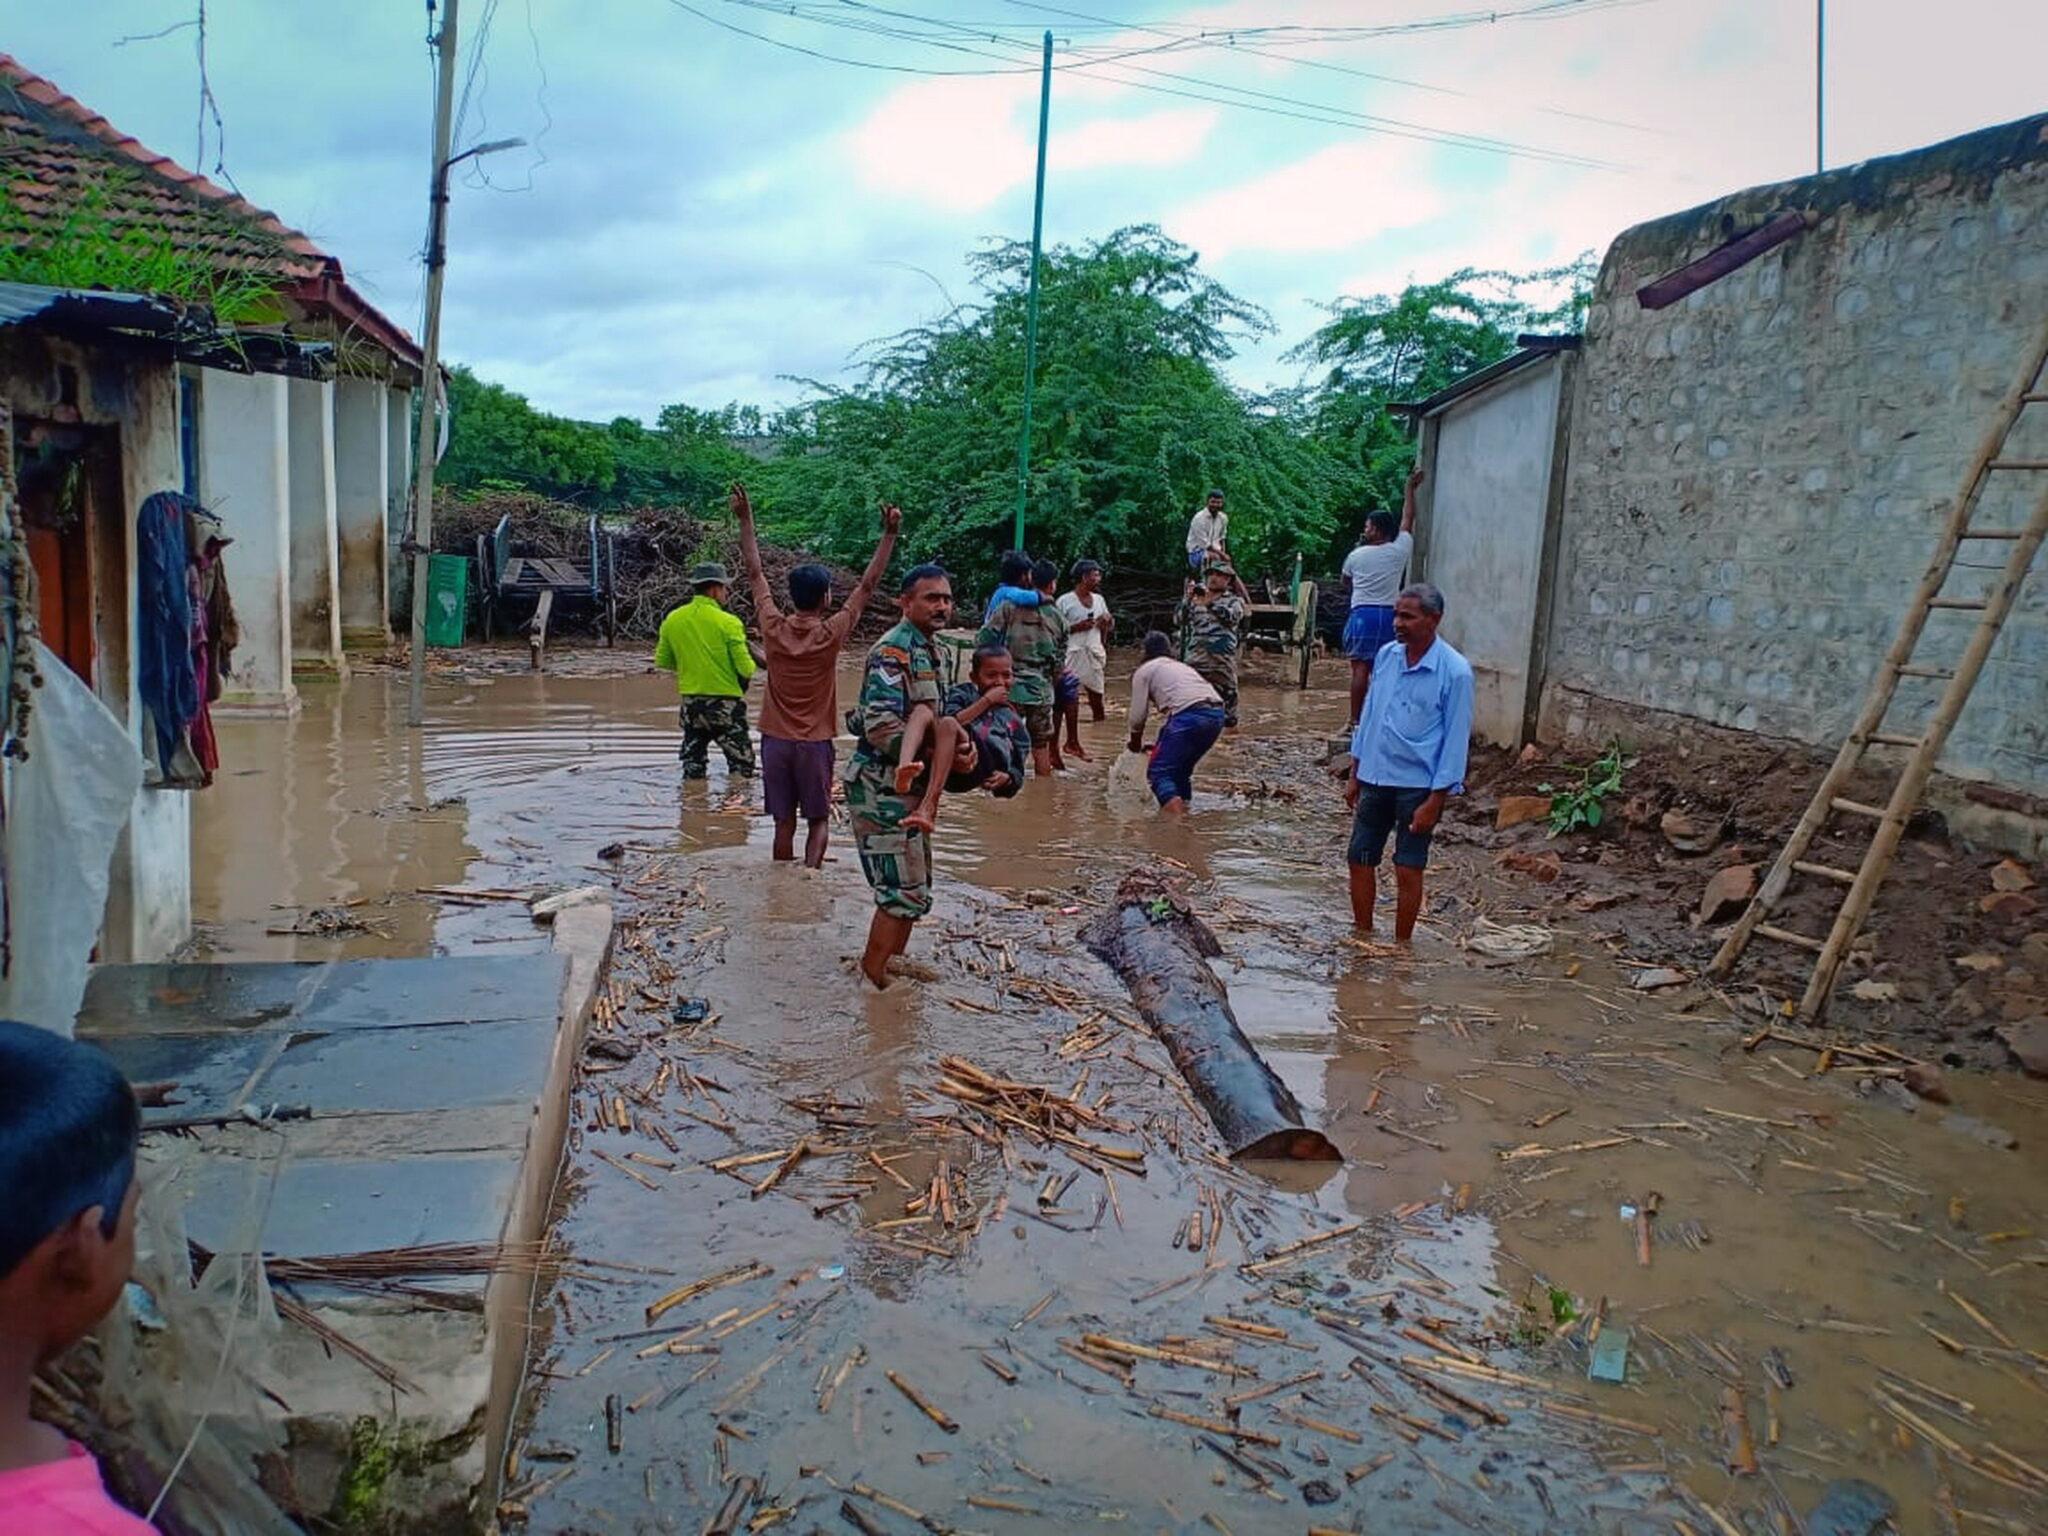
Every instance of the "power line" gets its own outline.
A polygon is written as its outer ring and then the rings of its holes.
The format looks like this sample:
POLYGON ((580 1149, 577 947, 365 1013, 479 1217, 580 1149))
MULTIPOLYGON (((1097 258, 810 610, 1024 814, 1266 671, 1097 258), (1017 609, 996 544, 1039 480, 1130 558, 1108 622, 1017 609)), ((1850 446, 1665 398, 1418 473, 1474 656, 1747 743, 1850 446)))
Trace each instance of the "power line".
MULTIPOLYGON (((1164 37, 1184 35, 1188 41, 1220 42, 1238 52, 1307 68, 1473 100, 1501 100, 1497 95, 1464 90, 1318 59, 1288 57, 1274 49, 1287 44, 1322 46, 1334 42, 1354 42, 1364 38, 1478 25, 1478 20, 1449 18, 1424 23, 1390 24, 1372 28, 1310 29, 1275 27, 1241 29, 1175 29, 1159 24, 1119 22, 1035 0, 1005 0, 1021 8, 1048 15, 1080 19, 1100 27, 1144 32, 1164 37), (1264 46, 1243 41, 1250 36, 1265 39, 1264 46), (1281 36, 1311 30, 1316 36, 1281 36)), ((1561 15, 1649 4, 1655 0, 1551 0, 1522 11, 1486 13, 1488 23, 1521 19, 1555 19, 1561 15)), ((1562 108, 1528 104, 1530 110, 1603 126, 1662 136, 1665 130, 1562 108)))
MULTIPOLYGON (((1097 71, 1098 77, 1130 88, 1328 126, 1344 127, 1460 148, 1593 169, 1616 169, 1612 162, 1505 139, 1433 128, 1425 124, 1175 73, 1125 61, 1143 55, 1169 51, 1166 47, 1122 50, 1100 57, 1074 56, 1061 69, 1097 71), (1128 77, 1134 73, 1173 83, 1162 85, 1128 77), (1124 74, 1098 73, 1113 66, 1124 74)), ((883 16, 917 23, 999 46, 1030 47, 1020 40, 982 36, 962 24, 848 0, 838 0, 842 9, 863 13, 859 17, 802 11, 768 0, 724 0, 728 4, 855 31, 881 35, 1007 63, 1006 55, 989 53, 985 48, 887 25, 883 16)), ((707 17, 727 29, 822 59, 903 73, 947 75, 1020 72, 1014 68, 998 71, 942 70, 842 58, 707 17)), ((1641 0, 1549 0, 1573 5, 1637 3, 1641 0)), ((1039 8, 1097 23, 1107 19, 1048 6, 1039 8)), ((704 15, 682 0, 670 0, 680 8, 704 15)))

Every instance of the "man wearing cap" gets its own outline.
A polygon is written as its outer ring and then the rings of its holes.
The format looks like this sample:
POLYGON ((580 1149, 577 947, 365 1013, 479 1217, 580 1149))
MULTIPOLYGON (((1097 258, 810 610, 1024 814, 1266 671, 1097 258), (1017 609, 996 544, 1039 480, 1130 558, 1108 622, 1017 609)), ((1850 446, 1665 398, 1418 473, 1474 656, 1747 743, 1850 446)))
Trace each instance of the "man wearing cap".
POLYGON ((1226 728, 1235 729, 1239 723, 1238 659, 1242 627, 1249 608, 1239 578, 1227 563, 1211 560, 1203 569, 1200 582, 1190 579, 1175 615, 1180 634, 1181 659, 1190 666, 1220 695, 1226 728))
POLYGON ((721 747, 730 777, 752 777, 756 764, 748 726, 743 692, 757 667, 740 621, 723 607, 730 577, 721 562, 703 562, 692 568, 692 599, 668 613, 660 627, 654 658, 656 668, 673 671, 680 700, 681 748, 684 780, 707 777, 709 748, 714 741, 721 747))

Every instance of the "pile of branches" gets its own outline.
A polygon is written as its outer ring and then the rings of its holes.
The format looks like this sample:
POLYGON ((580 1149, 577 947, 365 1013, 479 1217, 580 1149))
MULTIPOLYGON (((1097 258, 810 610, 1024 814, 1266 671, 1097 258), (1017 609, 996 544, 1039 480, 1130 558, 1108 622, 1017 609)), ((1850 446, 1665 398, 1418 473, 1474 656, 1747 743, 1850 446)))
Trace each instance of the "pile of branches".
MULTIPOLYGON (((601 532, 613 536, 618 627, 620 636, 651 641, 667 613, 690 599, 690 569, 702 561, 721 561, 733 576, 726 605, 752 627, 756 627, 751 594, 743 574, 737 529, 730 522, 710 522, 679 506, 645 506, 605 512, 600 517, 601 532)), ((566 559, 585 569, 590 559, 589 510, 522 491, 486 491, 463 497, 450 496, 436 503, 434 545, 441 552, 474 556, 479 536, 487 536, 503 516, 510 515, 510 553, 518 557, 566 559)), ((763 542, 761 560, 778 603, 786 604, 788 571, 816 558, 800 550, 763 542)), ((897 617, 886 595, 869 604, 852 639, 864 643, 880 635, 897 617)), ((832 574, 834 604, 843 601, 858 579, 856 572, 821 561, 832 574)), ((593 621, 591 617, 570 612, 551 622, 561 628, 593 621)))

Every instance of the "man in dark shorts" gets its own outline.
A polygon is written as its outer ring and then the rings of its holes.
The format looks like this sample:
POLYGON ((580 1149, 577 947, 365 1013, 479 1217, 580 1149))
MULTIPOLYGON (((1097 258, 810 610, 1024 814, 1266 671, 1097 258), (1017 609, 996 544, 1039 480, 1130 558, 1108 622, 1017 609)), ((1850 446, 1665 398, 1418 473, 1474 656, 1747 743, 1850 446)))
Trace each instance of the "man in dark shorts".
POLYGON ((836 670, 839 655, 885 572, 900 528, 901 513, 893 504, 882 508, 882 535, 870 561, 842 607, 830 616, 831 575, 822 565, 801 564, 788 573, 791 612, 778 610, 762 563, 749 499, 743 486, 732 487, 730 505, 739 526, 742 551, 767 661, 766 698, 760 715, 761 761, 766 809, 774 824, 773 859, 793 860, 796 821, 800 810, 807 826, 803 863, 813 869, 821 867, 829 840, 830 795, 838 724, 836 670))
MULTIPOLYGON (((931 909, 930 834, 905 825, 917 801, 896 788, 895 778, 910 714, 919 703, 936 710, 941 702, 938 665, 931 638, 950 622, 954 604, 949 575, 937 565, 917 565, 905 574, 899 598, 903 619, 868 650, 855 719, 857 741, 841 776, 863 873, 874 893, 875 907, 860 968, 878 989, 888 986, 887 963, 906 949, 915 923, 931 909)), ((971 771, 975 759, 964 749, 953 767, 971 771)))
POLYGON ((1410 941, 1421 908, 1429 845, 1448 794, 1462 793, 1472 721, 1473 675, 1468 660, 1436 635, 1445 608, 1441 591, 1425 582, 1402 589, 1394 606, 1393 639, 1374 658, 1371 682, 1349 752, 1335 771, 1346 780, 1345 801, 1354 811, 1347 855, 1351 901, 1356 927, 1370 932, 1374 922, 1378 866, 1390 833, 1395 841, 1396 941, 1410 941))

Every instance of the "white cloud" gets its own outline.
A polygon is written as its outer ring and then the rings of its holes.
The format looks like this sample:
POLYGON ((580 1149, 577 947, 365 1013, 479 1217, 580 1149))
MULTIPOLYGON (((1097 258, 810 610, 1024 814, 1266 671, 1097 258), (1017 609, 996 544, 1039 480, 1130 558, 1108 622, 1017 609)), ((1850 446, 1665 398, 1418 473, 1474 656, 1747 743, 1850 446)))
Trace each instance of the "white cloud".
POLYGON ((1332 145, 1274 171, 1200 198, 1168 217, 1167 230, 1213 258, 1244 251, 1308 252, 1338 250, 1360 245, 1393 231, 1426 224, 1443 211, 1444 195, 1428 174, 1427 155, 1419 146, 1385 139, 1332 145))

